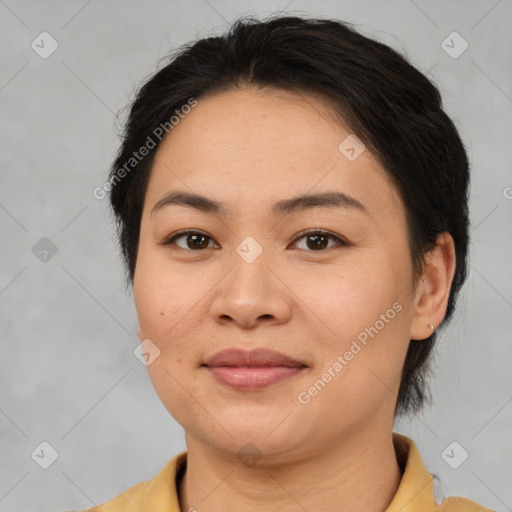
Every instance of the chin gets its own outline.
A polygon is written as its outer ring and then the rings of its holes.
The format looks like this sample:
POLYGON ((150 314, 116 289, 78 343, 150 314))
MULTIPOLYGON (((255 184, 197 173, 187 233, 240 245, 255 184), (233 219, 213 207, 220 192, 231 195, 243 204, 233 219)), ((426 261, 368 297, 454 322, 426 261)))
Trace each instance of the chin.
POLYGON ((223 414, 214 414, 217 421, 210 421, 200 424, 189 421, 185 423, 181 423, 187 434, 205 444, 227 453, 240 456, 247 452, 249 456, 252 450, 261 454, 281 454, 291 450, 295 446, 303 445, 302 438, 295 423, 283 421, 288 413, 283 415, 281 410, 265 418, 259 417, 251 411, 244 413, 239 411, 236 418, 223 414))

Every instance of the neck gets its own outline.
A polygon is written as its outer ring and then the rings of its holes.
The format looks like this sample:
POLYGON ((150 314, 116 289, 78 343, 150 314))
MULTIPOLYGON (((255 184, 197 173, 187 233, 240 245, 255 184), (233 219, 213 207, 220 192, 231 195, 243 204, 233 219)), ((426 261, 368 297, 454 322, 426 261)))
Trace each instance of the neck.
POLYGON ((180 508, 184 512, 195 509, 217 512, 233 509, 270 512, 294 509, 332 511, 347 510, 371 512, 381 512, 386 509, 395 494, 400 482, 401 474, 393 445, 391 431, 376 437, 375 432, 369 432, 363 437, 360 432, 325 450, 284 464, 274 463, 265 465, 258 463, 252 466, 243 465, 235 454, 226 455, 187 436, 187 467, 179 487, 180 508))

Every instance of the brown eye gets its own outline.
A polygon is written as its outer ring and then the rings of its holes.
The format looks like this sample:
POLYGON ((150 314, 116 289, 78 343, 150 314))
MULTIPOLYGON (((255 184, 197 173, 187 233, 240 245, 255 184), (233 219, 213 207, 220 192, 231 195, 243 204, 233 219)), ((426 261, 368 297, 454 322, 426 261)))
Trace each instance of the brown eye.
POLYGON ((314 230, 311 230, 298 237, 294 243, 296 245, 298 240, 306 239, 306 250, 310 252, 322 252, 324 249, 329 248, 329 240, 334 240, 336 246, 348 246, 349 244, 345 241, 339 237, 330 232, 314 230))
POLYGON ((186 250, 193 250, 191 251, 201 250, 209 248, 209 242, 213 240, 208 236, 202 233, 194 231, 186 231, 184 232, 178 233, 172 236, 162 243, 165 245, 175 245, 180 248, 186 250), (184 245, 180 245, 180 243, 176 243, 176 241, 181 239, 185 239, 184 245))
MULTIPOLYGON (((310 230, 297 237, 293 245, 297 245, 299 240, 306 239, 306 248, 298 248, 310 252, 322 252, 327 249, 333 248, 330 242, 334 242, 334 247, 349 246, 350 244, 338 236, 326 231, 310 230)), ((211 248, 210 242, 213 242, 213 239, 207 235, 197 231, 183 231, 173 235, 164 241, 161 245, 174 246, 184 250, 195 251, 199 251, 211 248)))

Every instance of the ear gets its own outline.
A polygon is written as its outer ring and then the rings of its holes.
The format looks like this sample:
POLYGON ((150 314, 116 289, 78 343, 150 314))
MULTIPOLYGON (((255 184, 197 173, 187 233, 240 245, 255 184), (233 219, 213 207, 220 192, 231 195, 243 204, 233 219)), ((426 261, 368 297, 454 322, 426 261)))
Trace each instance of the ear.
POLYGON ((426 255, 424 271, 415 290, 414 313, 410 333, 410 339, 417 340, 427 339, 433 332, 428 324, 432 324, 435 329, 444 319, 456 265, 455 245, 452 237, 447 231, 438 236, 436 246, 426 255))

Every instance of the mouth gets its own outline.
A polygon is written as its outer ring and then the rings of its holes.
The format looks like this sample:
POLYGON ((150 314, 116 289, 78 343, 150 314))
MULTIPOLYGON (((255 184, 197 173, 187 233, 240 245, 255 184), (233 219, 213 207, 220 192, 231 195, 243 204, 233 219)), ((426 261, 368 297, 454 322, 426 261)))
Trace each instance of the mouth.
POLYGON ((262 389, 295 376, 305 371, 309 367, 302 362, 275 351, 266 349, 255 349, 251 351, 245 351, 237 349, 220 351, 201 366, 207 369, 218 382, 232 388, 249 390, 254 389, 262 389))

